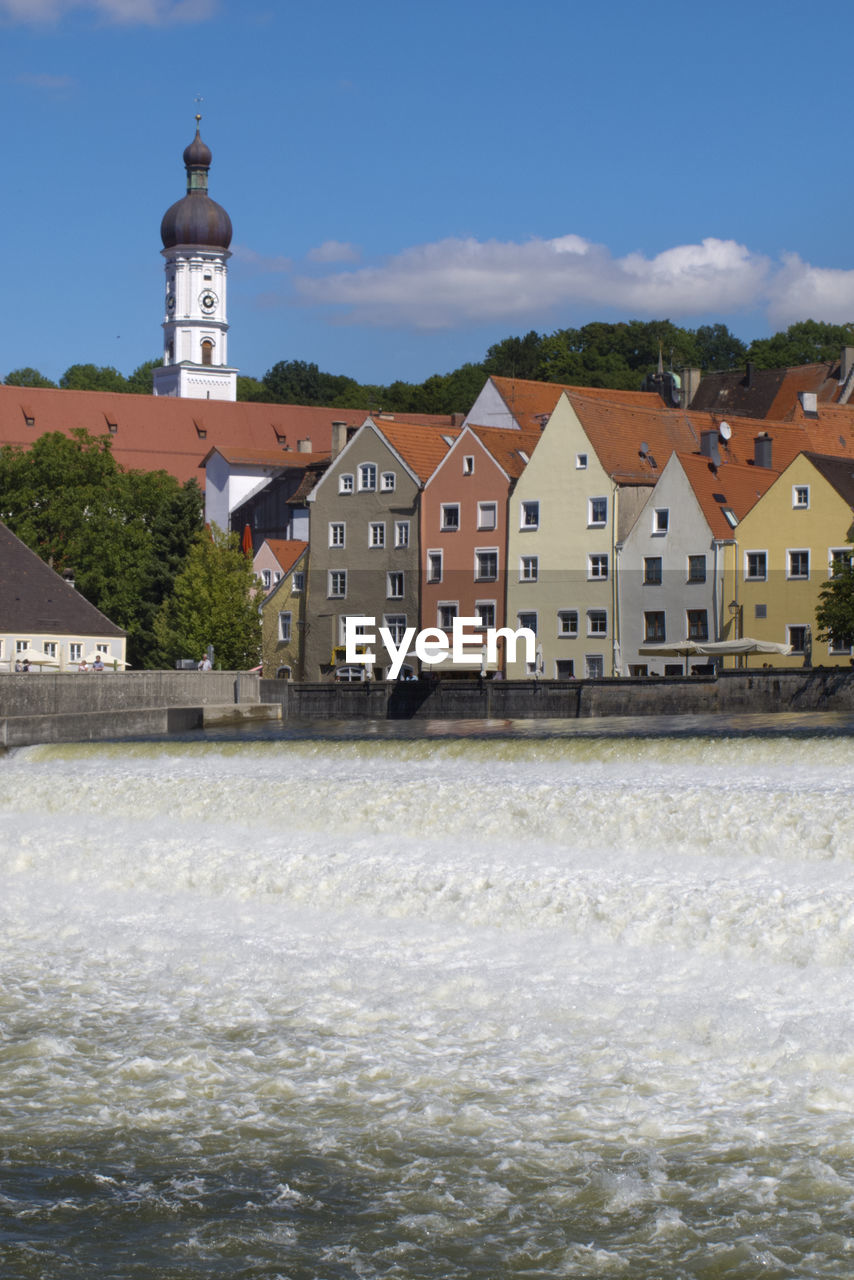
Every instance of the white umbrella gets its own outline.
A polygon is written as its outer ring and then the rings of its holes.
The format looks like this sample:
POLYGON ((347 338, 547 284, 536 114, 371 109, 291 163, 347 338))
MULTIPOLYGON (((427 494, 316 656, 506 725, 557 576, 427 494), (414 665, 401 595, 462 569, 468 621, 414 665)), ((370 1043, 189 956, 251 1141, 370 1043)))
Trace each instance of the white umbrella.
POLYGON ((14 658, 10 657, 10 662, 21 662, 28 661, 30 665, 59 667, 60 663, 56 658, 48 655, 41 651, 37 650, 31 646, 27 646, 25 649, 19 650, 14 654, 14 658))
POLYGON ((119 668, 127 668, 130 664, 120 659, 102 651, 93 651, 85 656, 85 660, 90 666, 99 658, 101 659, 105 668, 111 668, 115 666, 119 668))
POLYGON ((749 637, 743 637, 739 639, 698 644, 697 652, 710 656, 721 656, 749 654, 753 653, 790 655, 793 647, 789 644, 754 639, 749 637))

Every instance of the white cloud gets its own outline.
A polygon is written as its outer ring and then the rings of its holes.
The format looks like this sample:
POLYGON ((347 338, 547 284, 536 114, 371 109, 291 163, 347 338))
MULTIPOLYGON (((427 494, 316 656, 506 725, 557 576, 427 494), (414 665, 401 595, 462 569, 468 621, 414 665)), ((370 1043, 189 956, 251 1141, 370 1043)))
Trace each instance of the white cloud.
POLYGON ((263 255, 245 245, 235 244, 232 248, 232 254, 235 259, 258 273, 281 273, 289 271, 292 266, 292 259, 282 255, 263 255))
POLYGON ((797 254, 784 254, 782 266, 771 285, 767 315, 774 325, 785 326, 797 320, 809 318, 835 323, 847 323, 854 319, 854 271, 814 267, 802 261, 797 254))
POLYGON ((219 0, 0 0, 0 16, 12 21, 33 24, 55 24, 73 11, 90 11, 106 21, 122 25, 140 25, 157 26, 207 20, 214 12, 219 0))
POLYGON ((449 239, 407 249, 380 265, 296 280, 298 291, 309 302, 345 307, 348 320, 361 323, 435 329, 543 314, 547 310, 574 306, 618 308, 636 315, 692 315, 728 312, 764 303, 773 273, 769 260, 732 241, 707 238, 699 244, 678 246, 649 259, 638 252, 615 259, 606 248, 572 234, 550 240, 534 239, 524 243, 449 239))
POLYGON ((355 262, 359 260, 362 254, 359 248, 349 243, 333 240, 329 240, 308 251, 307 256, 309 261, 321 263, 348 262, 355 262))

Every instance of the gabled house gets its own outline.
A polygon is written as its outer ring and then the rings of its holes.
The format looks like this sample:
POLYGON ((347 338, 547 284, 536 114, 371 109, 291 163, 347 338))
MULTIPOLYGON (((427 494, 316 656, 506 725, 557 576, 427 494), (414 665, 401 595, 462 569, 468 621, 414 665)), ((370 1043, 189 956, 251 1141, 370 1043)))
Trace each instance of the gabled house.
MULTIPOLYGON (((477 617, 482 629, 505 627, 507 526, 508 497, 542 436, 541 432, 468 427, 461 432, 426 483, 421 499, 420 518, 422 569, 420 628, 440 628, 450 634, 455 617, 477 617)), ((450 657, 438 668, 444 677, 454 672, 450 657)), ((503 667, 503 646, 496 661, 489 668, 503 667)))
POLYGON ((842 349, 841 359, 785 368, 760 369, 750 362, 744 370, 715 371, 703 374, 690 401, 691 410, 763 419, 784 420, 800 405, 814 412, 819 406, 848 403, 854 388, 854 346, 842 349))
POLYGON ((465 419, 464 425, 474 425, 504 429, 542 431, 555 408, 562 392, 581 392, 590 399, 602 399, 612 404, 660 409, 663 401, 657 393, 580 387, 556 383, 492 376, 487 381, 465 419))
POLYGON ((830 457, 805 451, 793 459, 740 524, 737 533, 737 589, 732 598, 740 635, 792 644, 792 655, 774 659, 774 666, 849 666, 852 650, 816 639, 815 611, 821 587, 832 577, 835 566, 850 562, 854 514, 854 469, 850 458, 830 457))
MULTIPOLYGON (((421 490, 455 439, 458 431, 441 432, 434 427, 369 418, 336 455, 309 497, 310 511, 309 613, 305 644, 305 679, 362 679, 363 669, 345 663, 345 619, 352 615, 373 617, 389 629, 398 642, 408 626, 418 626, 420 614, 419 553, 419 503, 421 490)), ((387 664, 380 648, 375 676, 384 676, 387 664)))
POLYGON ((255 557, 254 568, 264 582, 267 570, 272 576, 261 606, 262 628, 262 669, 264 678, 303 679, 305 626, 307 607, 307 579, 308 545, 307 541, 270 539, 264 542, 255 557), (273 566, 268 570, 267 560, 273 566))
POLYGON ((17 656, 32 651, 45 656, 44 670, 75 671, 83 658, 90 661, 99 654, 107 671, 126 666, 126 633, 107 618, 71 585, 46 564, 4 525, 0 524, 0 671, 13 670, 17 656))

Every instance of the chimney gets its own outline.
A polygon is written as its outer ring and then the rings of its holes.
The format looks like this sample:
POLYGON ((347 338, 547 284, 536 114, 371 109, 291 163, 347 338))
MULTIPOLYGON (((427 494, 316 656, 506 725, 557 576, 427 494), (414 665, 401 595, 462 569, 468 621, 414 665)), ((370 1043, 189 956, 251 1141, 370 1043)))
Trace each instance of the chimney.
POLYGON ((717 429, 708 429, 701 432, 700 439, 700 451, 701 455, 709 459, 716 467, 721 465, 721 460, 719 448, 718 433, 717 429))
POLYGON ((467 416, 465 413, 457 412, 452 413, 453 424, 454 428, 461 428, 467 416))
POLYGON ((844 346, 842 350, 840 358, 840 372, 839 379, 840 383, 845 383, 851 372, 854 365, 854 347, 850 346, 844 346))
POLYGON ((297 441, 297 451, 300 453, 312 453, 312 442, 310 438, 305 438, 297 441))
POLYGON ((689 408, 698 390, 702 375, 701 369, 692 367, 683 367, 681 371, 681 399, 680 406, 683 410, 689 408))
POLYGON ((746 367, 745 385, 749 388, 754 385, 755 366, 754 362, 748 361, 746 367))
POLYGON ((766 469, 772 469, 772 437, 766 432, 762 432, 754 438, 754 465, 766 469))
POLYGON ((337 457, 343 449, 347 442, 347 423, 343 421, 332 421, 331 453, 332 457, 337 457))

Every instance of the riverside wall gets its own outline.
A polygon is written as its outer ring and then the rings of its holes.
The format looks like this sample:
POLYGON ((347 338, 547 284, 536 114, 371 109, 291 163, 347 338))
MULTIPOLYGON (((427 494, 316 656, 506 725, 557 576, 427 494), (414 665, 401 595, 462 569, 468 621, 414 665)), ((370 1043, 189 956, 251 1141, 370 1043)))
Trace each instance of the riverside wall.
POLYGON ((170 672, 0 675, 0 748, 39 743, 89 741, 174 734, 216 725, 234 725, 279 720, 429 719, 468 720, 585 719, 597 717, 731 715, 816 711, 854 712, 854 669, 815 668, 724 672, 712 677, 561 681, 426 680, 388 684, 380 682, 342 685, 261 680, 254 674, 235 672, 170 672))

